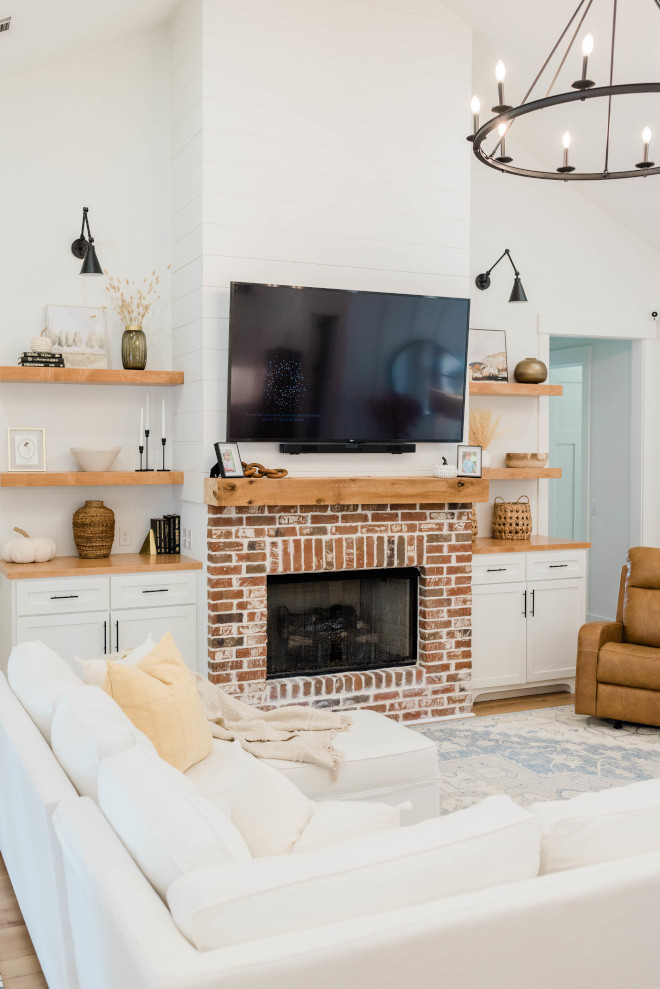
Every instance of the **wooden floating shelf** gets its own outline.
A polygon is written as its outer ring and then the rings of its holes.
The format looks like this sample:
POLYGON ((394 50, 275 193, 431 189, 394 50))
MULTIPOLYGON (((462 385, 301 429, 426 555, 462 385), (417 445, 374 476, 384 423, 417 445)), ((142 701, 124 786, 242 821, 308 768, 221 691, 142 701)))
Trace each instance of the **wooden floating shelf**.
POLYGON ((105 370, 93 369, 16 366, 0 366, 0 381, 9 382, 99 384, 157 386, 171 386, 184 384, 184 372, 172 371, 145 371, 114 369, 105 370))
POLYGON ((489 480, 511 480, 528 479, 551 478, 562 478, 562 468, 512 468, 504 467, 502 468, 483 468, 482 472, 482 476, 489 480))
POLYGON ((164 554, 152 556, 144 554, 128 553, 114 555, 101 559, 82 559, 76 556, 56 557, 44 563, 18 564, 0 561, 0 572, 10 579, 105 575, 125 573, 152 573, 203 569, 201 561, 176 554, 164 554))
POLYGON ((137 485, 182 485, 184 476, 183 472, 172 470, 164 472, 153 471, 145 472, 132 471, 80 472, 8 472, 0 473, 0 487, 100 486, 137 485))
POLYGON ((527 397, 552 396, 558 396, 563 394, 563 386, 548 384, 526 384, 514 382, 480 381, 470 381, 469 386, 469 395, 490 395, 527 397))
POLYGON ((205 503, 214 506, 269 506, 384 504, 433 504, 488 502, 489 486, 486 479, 458 478, 446 479, 426 477, 286 477, 282 478, 239 478, 233 479, 205 478, 205 503))
POLYGON ((532 535, 528 540, 505 540, 488 537, 479 537, 472 542, 472 551, 474 555, 487 554, 533 552, 561 550, 588 549, 592 546, 590 542, 567 540, 562 538, 537 535, 532 535))

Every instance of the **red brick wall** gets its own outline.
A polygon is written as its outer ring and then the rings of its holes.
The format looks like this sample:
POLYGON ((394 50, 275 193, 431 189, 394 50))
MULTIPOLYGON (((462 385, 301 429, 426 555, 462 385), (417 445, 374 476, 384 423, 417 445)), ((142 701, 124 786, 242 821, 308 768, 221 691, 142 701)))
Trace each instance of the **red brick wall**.
POLYGON ((471 666, 471 529, 469 505, 335 505, 327 506, 210 507, 208 535, 209 678, 257 706, 270 707, 291 703, 323 703, 337 709, 370 708, 403 722, 468 712, 470 708, 469 682, 471 666), (266 574, 330 571, 416 566, 420 571, 419 594, 418 664, 384 670, 266 680, 267 631, 266 574))

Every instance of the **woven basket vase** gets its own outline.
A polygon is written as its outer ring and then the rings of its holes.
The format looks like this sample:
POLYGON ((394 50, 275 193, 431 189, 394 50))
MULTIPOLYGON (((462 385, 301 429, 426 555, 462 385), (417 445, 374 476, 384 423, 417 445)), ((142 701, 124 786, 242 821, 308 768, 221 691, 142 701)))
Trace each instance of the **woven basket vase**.
POLYGON ((525 540, 530 537, 532 530, 532 522, 531 509, 528 497, 524 494, 515 502, 505 502, 499 495, 495 500, 493 505, 492 536, 497 539, 525 540))
POLYGON ((102 501, 93 500, 85 502, 84 506, 77 509, 73 516, 73 537, 80 558, 89 559, 107 558, 110 554, 114 538, 115 526, 115 519, 114 512, 104 505, 102 501))
POLYGON ((471 511, 471 524, 472 530, 471 535, 471 539, 474 543, 478 536, 478 522, 476 508, 473 504, 471 511))

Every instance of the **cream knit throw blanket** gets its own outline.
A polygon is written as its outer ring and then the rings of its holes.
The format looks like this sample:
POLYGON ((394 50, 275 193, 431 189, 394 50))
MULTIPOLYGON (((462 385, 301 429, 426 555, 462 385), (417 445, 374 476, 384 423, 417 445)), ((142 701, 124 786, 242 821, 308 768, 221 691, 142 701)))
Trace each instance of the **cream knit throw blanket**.
POLYGON ((307 706, 291 706, 265 711, 249 706, 230 695, 198 673, 193 673, 197 689, 214 737, 229 741, 238 740, 244 749, 257 757, 311 763, 326 767, 334 780, 345 759, 344 754, 335 748, 333 743, 336 732, 348 730, 352 723, 350 716, 307 706))

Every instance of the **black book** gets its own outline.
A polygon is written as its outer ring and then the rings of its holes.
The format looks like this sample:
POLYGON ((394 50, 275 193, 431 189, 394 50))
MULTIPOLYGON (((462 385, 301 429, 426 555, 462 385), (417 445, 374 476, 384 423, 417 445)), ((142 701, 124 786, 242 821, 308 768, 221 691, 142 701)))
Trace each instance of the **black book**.
POLYGON ((180 555, 180 515, 172 515, 174 542, 174 547, 173 552, 180 555))
POLYGON ((38 351, 31 351, 29 352, 23 352, 21 356, 24 358, 49 359, 61 359, 62 355, 61 352, 45 351, 44 352, 38 351))
POLYGON ((172 552, 171 545, 171 515, 164 515, 163 519, 164 527, 164 544, 165 548, 164 552, 168 554, 172 552))
POLYGON ((31 361, 29 362, 25 361, 19 361, 19 366, 30 367, 66 367, 63 360, 59 362, 31 361))
POLYGON ((164 524, 163 518, 158 518, 158 527, 159 531, 158 538, 158 553, 162 555, 165 551, 164 524))
POLYGON ((44 356, 22 355, 19 359, 19 363, 24 364, 29 364, 36 363, 48 365, 56 365, 65 364, 62 355, 50 355, 44 356))

